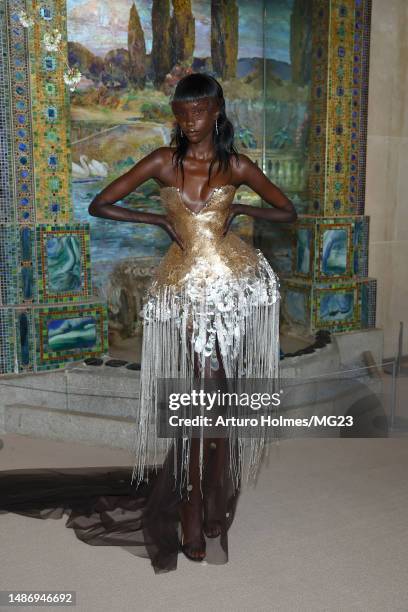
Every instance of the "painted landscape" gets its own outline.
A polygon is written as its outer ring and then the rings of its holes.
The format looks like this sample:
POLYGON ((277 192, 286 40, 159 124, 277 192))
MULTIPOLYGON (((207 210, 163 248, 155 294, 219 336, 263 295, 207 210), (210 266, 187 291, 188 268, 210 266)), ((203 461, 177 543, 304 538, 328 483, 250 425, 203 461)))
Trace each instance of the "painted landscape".
MULTIPOLYGON (((237 147, 260 165, 272 180, 290 194, 300 211, 306 191, 305 161, 307 156, 308 104, 310 89, 310 0, 269 0, 264 20, 262 0, 228 0, 213 2, 205 0, 117 0, 113 3, 96 0, 67 0, 69 65, 80 70, 82 77, 75 91, 71 92, 71 122, 73 194, 76 220, 90 222, 93 276, 98 293, 105 296, 113 268, 122 260, 161 257, 171 243, 163 231, 152 226, 116 222, 90 217, 87 211, 90 201, 106 184, 129 169, 140 159, 154 149, 170 142, 173 120, 169 101, 178 80, 187 73, 203 71, 220 80, 227 102, 227 112, 234 125, 237 147)), ((119 204, 142 210, 162 211, 158 190, 154 182, 147 182, 119 204)), ((247 241, 252 241, 252 225, 248 217, 242 217, 234 227, 247 241)), ((237 199, 260 206, 258 195, 243 187, 237 194, 237 199)))

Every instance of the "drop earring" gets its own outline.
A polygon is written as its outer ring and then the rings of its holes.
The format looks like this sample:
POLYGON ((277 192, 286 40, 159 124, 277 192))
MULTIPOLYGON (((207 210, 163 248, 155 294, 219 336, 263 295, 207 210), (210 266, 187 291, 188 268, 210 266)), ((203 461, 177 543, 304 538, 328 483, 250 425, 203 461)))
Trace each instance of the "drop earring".
POLYGON ((184 136, 181 126, 180 129, 180 136, 183 137, 184 136))
POLYGON ((215 122, 216 130, 216 134, 218 135, 219 133, 217 119, 216 120, 216 124, 215 122))

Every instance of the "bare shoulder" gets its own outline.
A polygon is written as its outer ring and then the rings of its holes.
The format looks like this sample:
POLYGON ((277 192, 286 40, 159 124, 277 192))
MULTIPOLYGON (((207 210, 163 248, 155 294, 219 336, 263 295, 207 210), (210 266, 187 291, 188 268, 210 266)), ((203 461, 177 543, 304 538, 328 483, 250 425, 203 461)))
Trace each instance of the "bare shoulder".
POLYGON ((154 150, 153 153, 155 155, 164 161, 170 159, 176 149, 174 148, 176 147, 158 147, 160 148, 154 150))
POLYGON ((152 151, 149 155, 154 161, 157 161, 163 163, 169 162, 175 150, 175 148, 168 146, 162 146, 152 151))
POLYGON ((138 175, 142 171, 143 176, 152 177, 159 179, 159 181, 165 180, 164 176, 171 166, 172 155, 174 150, 172 147, 164 146, 155 149, 145 156, 133 167, 132 171, 138 175))
POLYGON ((234 156, 231 157, 232 170, 235 183, 244 184, 248 178, 249 175, 256 165, 247 155, 240 153, 238 155, 238 159, 234 156))

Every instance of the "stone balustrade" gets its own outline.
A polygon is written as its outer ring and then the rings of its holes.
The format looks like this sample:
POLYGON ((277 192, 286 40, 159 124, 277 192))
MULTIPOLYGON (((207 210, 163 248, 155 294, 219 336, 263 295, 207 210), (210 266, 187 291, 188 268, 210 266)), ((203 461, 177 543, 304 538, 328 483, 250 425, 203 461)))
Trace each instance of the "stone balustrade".
MULTIPOLYGON (((301 157, 290 152, 284 153, 285 152, 266 150, 266 166, 264 170, 269 179, 277 185, 284 191, 302 191, 306 189, 307 185, 306 161, 301 157)), ((248 151, 248 155, 258 166, 262 168, 262 160, 263 158, 262 149, 252 149, 248 151)))

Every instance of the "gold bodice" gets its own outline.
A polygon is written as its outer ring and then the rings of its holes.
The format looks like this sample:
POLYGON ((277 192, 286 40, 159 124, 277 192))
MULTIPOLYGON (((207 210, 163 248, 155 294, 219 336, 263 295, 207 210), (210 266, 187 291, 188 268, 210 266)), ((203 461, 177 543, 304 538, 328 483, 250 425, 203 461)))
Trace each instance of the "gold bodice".
POLYGON ((156 271, 155 278, 155 286, 183 284, 187 277, 205 276, 209 282, 213 278, 240 278, 244 274, 251 275, 258 264, 258 258, 256 250, 246 243, 234 233, 230 231, 223 237, 223 230, 231 209, 236 190, 234 185, 225 185, 215 189, 201 209, 197 212, 193 212, 185 203, 178 189, 172 186, 161 187, 161 196, 166 209, 167 215, 183 245, 185 249, 181 249, 177 243, 173 242, 156 271))

